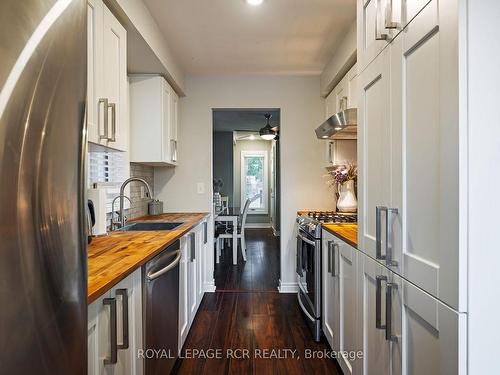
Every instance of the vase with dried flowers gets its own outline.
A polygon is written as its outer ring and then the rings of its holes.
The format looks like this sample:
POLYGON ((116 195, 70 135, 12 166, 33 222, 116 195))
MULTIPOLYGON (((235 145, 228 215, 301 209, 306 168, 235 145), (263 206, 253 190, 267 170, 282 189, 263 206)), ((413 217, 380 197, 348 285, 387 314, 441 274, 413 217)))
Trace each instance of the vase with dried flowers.
POLYGON ((329 177, 328 184, 336 189, 337 197, 337 207, 338 211, 348 213, 355 213, 357 210, 357 201, 355 191, 355 185, 357 178, 357 166, 353 163, 347 163, 342 165, 334 165, 330 167, 327 167, 328 173, 327 177, 329 177))

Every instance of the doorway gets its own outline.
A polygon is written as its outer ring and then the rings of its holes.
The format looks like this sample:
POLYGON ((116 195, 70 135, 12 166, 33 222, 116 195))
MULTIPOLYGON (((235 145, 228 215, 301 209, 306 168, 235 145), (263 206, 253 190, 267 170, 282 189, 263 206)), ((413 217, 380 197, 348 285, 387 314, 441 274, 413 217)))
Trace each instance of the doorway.
POLYGON ((216 248, 214 256, 216 291, 277 291, 280 274, 280 187, 279 181, 280 157, 279 132, 280 125, 280 110, 275 108, 247 109, 227 109, 213 109, 213 178, 216 248), (268 124, 272 131, 263 138, 260 130, 268 124), (238 236, 235 247, 233 245, 235 225, 238 236), (246 262, 243 258, 242 244, 246 250, 246 262), (237 256, 233 257, 233 248, 237 249, 237 256))

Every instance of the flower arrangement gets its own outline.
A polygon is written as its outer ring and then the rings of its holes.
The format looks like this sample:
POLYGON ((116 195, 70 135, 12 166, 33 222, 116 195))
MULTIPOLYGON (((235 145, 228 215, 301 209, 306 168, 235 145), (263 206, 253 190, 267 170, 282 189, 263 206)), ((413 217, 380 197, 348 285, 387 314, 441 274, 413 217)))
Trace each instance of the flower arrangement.
POLYGON ((330 178, 327 183, 331 186, 337 186, 341 185, 346 182, 352 180, 356 181, 357 177, 357 166, 353 163, 349 162, 341 165, 334 165, 330 167, 327 167, 328 173, 326 176, 330 178))

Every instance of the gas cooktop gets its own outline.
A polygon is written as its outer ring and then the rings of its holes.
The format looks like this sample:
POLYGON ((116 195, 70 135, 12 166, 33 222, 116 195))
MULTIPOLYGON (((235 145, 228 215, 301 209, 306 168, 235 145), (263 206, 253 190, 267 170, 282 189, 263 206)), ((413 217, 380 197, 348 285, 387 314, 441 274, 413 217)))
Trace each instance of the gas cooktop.
POLYGON ((321 223, 357 223, 357 213, 342 213, 331 211, 307 211, 305 215, 321 223))

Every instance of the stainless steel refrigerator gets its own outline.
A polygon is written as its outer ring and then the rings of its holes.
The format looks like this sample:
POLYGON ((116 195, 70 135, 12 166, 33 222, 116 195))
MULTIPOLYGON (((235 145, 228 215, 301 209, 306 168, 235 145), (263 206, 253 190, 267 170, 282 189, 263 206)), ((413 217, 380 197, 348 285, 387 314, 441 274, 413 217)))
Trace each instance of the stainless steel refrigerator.
POLYGON ((87 265, 84 205, 85 106, 86 90, 86 0, 0 0, 0 297, 0 374, 81 375, 86 374, 87 360, 87 318, 86 285, 87 265))

